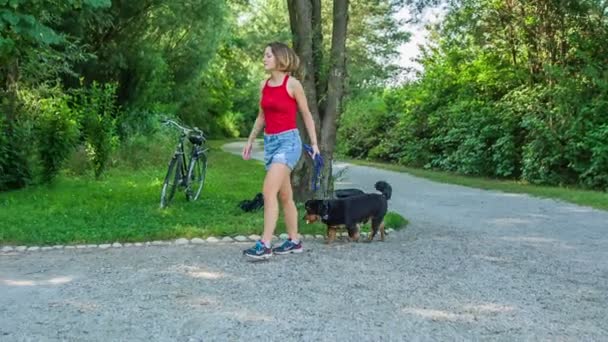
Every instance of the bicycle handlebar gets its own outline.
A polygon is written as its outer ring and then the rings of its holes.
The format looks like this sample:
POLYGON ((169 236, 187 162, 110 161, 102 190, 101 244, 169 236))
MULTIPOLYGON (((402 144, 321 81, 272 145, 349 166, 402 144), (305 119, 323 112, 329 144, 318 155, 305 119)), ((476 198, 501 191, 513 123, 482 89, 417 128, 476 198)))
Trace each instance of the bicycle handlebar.
POLYGON ((193 128, 193 129, 182 126, 178 123, 173 120, 169 119, 165 119, 160 121, 166 125, 172 124, 183 131, 184 134, 187 135, 191 132, 193 132, 200 133, 201 137, 206 140, 203 131, 202 131, 196 127, 193 128))

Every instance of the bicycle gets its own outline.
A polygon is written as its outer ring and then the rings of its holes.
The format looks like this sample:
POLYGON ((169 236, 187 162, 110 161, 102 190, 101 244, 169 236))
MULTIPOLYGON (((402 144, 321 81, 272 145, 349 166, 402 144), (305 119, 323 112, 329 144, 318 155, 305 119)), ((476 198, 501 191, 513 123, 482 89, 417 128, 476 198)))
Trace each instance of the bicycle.
POLYGON ((166 208, 172 200, 178 186, 184 189, 187 201, 194 201, 198 199, 204 186, 206 176, 207 164, 207 153, 208 149, 204 145, 206 139, 202 131, 196 127, 192 128, 185 127, 172 120, 167 119, 162 121, 163 124, 176 126, 181 132, 177 147, 169 163, 167 173, 162 186, 161 193, 160 208, 166 208), (184 147, 184 139, 187 137, 192 146, 188 161, 184 147))

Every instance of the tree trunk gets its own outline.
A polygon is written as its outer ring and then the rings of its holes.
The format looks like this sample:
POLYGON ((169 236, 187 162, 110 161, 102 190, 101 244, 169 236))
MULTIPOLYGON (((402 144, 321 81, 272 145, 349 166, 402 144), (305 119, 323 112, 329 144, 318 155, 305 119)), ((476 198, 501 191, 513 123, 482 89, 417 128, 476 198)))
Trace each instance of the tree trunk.
POLYGON ((330 67, 328 81, 327 100, 322 121, 321 142, 320 148, 326 162, 323 172, 322 187, 326 197, 333 192, 332 164, 337 132, 337 123, 341 110, 341 104, 344 92, 344 84, 346 53, 346 37, 348 18, 348 0, 334 0, 332 41, 330 67))
MULTIPOLYGON (((313 167, 312 160, 305 154, 292 173, 292 184, 296 201, 303 201, 315 197, 326 197, 330 195, 333 189, 332 168, 333 155, 336 138, 337 122, 341 109, 341 104, 344 93, 344 85, 346 54, 346 38, 349 0, 334 0, 332 42, 328 75, 324 75, 322 47, 323 37, 321 31, 321 0, 288 0, 288 6, 290 18, 290 25, 293 36, 293 46, 301 61, 304 77, 301 81, 303 85, 316 128, 319 147, 325 162, 320 187, 316 193, 312 193, 311 184, 313 167)), ((309 142, 308 134, 300 116, 297 122, 304 142, 309 142)))
POLYGON ((315 69, 314 71, 316 91, 316 94, 319 95, 318 102, 318 109, 321 119, 325 111, 325 95, 327 91, 327 78, 323 73, 323 46, 322 23, 322 5, 321 0, 312 0, 313 8, 312 18, 313 40, 313 57, 315 69))
POLYGON ((509 42, 511 53, 512 62, 514 66, 517 66, 518 61, 517 58, 517 44, 516 31, 513 25, 514 19, 516 15, 515 12, 514 5, 512 0, 507 0, 506 5, 508 11, 501 22, 504 26, 505 24, 508 28, 507 41, 509 42))
MULTIPOLYGON (((300 59, 304 76, 301 80, 306 96, 309 108, 315 122, 315 128, 316 132, 320 132, 320 121, 315 82, 315 72, 316 68, 313 57, 313 30, 312 25, 313 9, 311 0, 288 0, 288 6, 290 18, 290 24, 292 31, 294 48, 300 59)), ((312 177, 312 161, 305 153, 292 173, 291 178, 295 200, 301 202, 312 197, 312 191, 310 186, 312 177)), ((308 133, 300 115, 298 117, 298 126, 303 142, 309 143, 308 133)))
POLYGON ((8 127, 11 127, 16 119, 17 103, 17 89, 19 78, 19 63, 17 58, 7 63, 6 70, 6 82, 5 86, 7 99, 5 111, 6 111, 6 116, 8 127))

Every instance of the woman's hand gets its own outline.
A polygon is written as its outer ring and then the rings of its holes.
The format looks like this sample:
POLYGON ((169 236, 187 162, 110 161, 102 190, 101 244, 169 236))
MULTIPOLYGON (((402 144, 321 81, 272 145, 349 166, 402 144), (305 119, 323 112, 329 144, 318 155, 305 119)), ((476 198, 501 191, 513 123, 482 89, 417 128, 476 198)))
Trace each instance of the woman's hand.
POLYGON ((242 152, 242 156, 244 160, 248 160, 250 159, 253 146, 252 142, 251 141, 247 141, 246 145, 244 147, 242 152))
POLYGON ((314 144, 310 147, 312 147, 313 152, 312 156, 311 156, 314 161, 316 156, 316 155, 320 155, 320 152, 318 147, 317 144, 314 144))

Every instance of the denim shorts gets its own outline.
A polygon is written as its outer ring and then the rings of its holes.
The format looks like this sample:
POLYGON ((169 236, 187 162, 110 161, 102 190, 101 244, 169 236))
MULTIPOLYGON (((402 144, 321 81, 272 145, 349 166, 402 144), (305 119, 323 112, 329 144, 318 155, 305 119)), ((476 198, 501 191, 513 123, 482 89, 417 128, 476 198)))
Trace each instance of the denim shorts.
POLYGON ((268 171, 272 163, 279 163, 286 164, 292 171, 302 155, 302 143, 298 129, 292 129, 290 130, 275 134, 264 134, 264 159, 265 169, 268 171))

